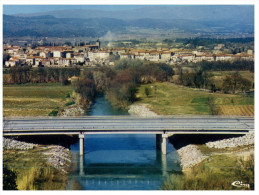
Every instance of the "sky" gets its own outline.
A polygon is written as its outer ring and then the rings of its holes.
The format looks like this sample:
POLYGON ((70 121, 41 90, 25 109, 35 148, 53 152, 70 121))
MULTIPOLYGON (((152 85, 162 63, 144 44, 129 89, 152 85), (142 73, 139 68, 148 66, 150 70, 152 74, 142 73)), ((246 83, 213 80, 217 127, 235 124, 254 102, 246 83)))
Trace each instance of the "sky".
POLYGON ((139 8, 146 5, 3 5, 3 14, 10 15, 24 13, 32 13, 45 12, 57 10, 76 9, 95 9, 108 11, 125 10, 139 8))

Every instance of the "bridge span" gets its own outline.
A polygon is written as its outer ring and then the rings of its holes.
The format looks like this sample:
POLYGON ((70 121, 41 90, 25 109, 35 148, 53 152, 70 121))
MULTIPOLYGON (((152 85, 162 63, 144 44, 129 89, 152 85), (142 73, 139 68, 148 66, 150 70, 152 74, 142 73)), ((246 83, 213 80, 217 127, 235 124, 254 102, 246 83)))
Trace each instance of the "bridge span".
POLYGON ((245 134, 254 131, 254 118, 250 117, 224 117, 202 116, 187 117, 179 116, 163 116, 152 118, 144 118, 133 116, 87 116, 83 117, 68 117, 70 118, 54 117, 28 118, 9 118, 5 117, 3 121, 3 136, 35 135, 49 135, 68 134, 79 135, 80 143, 80 155, 83 155, 84 136, 88 134, 156 134, 157 147, 161 148, 163 154, 166 154, 166 144, 168 136, 174 134, 245 134))

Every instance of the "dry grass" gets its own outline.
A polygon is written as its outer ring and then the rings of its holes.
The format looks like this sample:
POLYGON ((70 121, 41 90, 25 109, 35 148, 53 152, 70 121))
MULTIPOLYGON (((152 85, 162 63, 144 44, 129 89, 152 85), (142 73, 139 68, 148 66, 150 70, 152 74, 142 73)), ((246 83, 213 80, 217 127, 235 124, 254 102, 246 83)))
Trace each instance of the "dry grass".
POLYGON ((166 182, 165 181, 161 189, 168 190, 254 190, 254 156, 252 155, 245 160, 242 158, 236 156, 222 155, 215 155, 205 160, 200 164, 196 166, 189 171, 179 175, 171 175, 166 182), (230 185, 234 181, 241 181, 245 184, 249 184, 250 188, 241 187, 241 188, 230 185))
POLYGON ((222 115, 230 115, 247 116, 254 116, 254 106, 252 105, 222 105, 217 107, 219 107, 219 114, 222 115))
POLYGON ((42 147, 37 148, 25 151, 11 150, 3 150, 3 164, 9 168, 17 173, 17 177, 16 182, 18 190, 66 190, 66 184, 67 180, 66 176, 56 169, 51 167, 47 164, 46 160, 43 156, 42 152, 43 152, 49 149, 42 147))

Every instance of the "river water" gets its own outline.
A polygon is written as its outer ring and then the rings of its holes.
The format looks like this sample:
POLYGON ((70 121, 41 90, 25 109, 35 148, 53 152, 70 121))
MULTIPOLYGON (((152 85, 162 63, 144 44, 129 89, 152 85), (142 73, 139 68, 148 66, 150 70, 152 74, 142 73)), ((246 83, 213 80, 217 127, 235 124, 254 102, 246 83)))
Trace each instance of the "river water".
MULTIPOLYGON (((131 134, 127 135, 86 135, 84 140, 85 148, 83 157, 79 157, 79 143, 74 144, 71 146, 73 167, 69 175, 67 190, 159 190, 164 180, 172 173, 181 171, 179 164, 179 157, 171 144, 167 144, 167 155, 162 155, 160 151, 156 149, 156 140, 155 135, 138 135, 131 134)), ((88 114, 89 115, 127 115, 128 113, 124 111, 114 109, 104 97, 97 97, 88 114)))

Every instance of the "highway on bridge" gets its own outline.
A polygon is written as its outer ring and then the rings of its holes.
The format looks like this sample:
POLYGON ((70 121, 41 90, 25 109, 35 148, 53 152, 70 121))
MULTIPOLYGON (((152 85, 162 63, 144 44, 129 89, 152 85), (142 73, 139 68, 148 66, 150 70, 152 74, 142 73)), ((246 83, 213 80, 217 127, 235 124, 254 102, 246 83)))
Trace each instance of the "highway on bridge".
MULTIPOLYGON (((3 125, 3 136, 34 135, 72 134, 79 135, 80 141, 80 149, 83 150, 83 145, 84 135, 89 134, 157 134, 157 140, 161 140, 161 148, 164 154, 166 151, 166 139, 168 138, 168 134, 245 134, 254 131, 254 118, 248 117, 224 117, 202 116, 189 117, 177 116, 163 116, 152 118, 144 118, 133 116, 87 116, 83 117, 72 117, 68 118, 54 117, 30 118, 4 118, 3 125)), ((80 150, 80 154, 84 153, 80 150)))
POLYGON ((56 134, 103 134, 107 133, 112 134, 124 134, 133 133, 140 134, 144 133, 153 134, 162 134, 165 132, 177 134, 198 134, 202 133, 209 134, 243 134, 254 130, 254 118, 242 117, 244 118, 218 117, 170 117, 144 118, 129 116, 110 116, 90 117, 81 117, 67 118, 55 117, 33 118, 4 118, 3 127, 3 136, 22 135, 33 135, 56 134))

